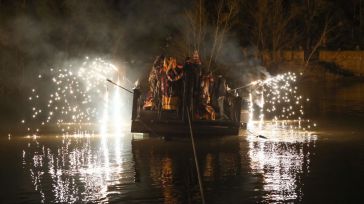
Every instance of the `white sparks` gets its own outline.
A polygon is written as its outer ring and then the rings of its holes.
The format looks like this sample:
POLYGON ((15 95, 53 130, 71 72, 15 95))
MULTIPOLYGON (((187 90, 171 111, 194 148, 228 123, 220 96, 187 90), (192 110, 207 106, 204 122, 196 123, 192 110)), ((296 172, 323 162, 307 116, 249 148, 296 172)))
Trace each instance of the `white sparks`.
MULTIPOLYGON (((83 62, 66 65, 66 67, 49 68, 49 73, 44 74, 50 78, 43 80, 50 80, 51 84, 47 87, 38 87, 31 89, 32 95, 28 97, 28 101, 32 101, 31 107, 32 113, 31 117, 34 122, 38 122, 39 127, 43 126, 47 123, 51 125, 54 121, 60 129, 65 124, 72 124, 65 128, 71 132, 79 132, 83 124, 97 124, 102 116, 103 111, 99 110, 104 106, 103 94, 108 87, 106 79, 109 78, 115 80, 119 78, 118 70, 116 66, 100 58, 96 58, 92 59, 87 56, 83 62), (47 98, 39 98, 39 93, 47 98)), ((40 128, 28 129, 28 131, 32 130, 36 132, 42 131, 40 128)), ((131 88, 135 85, 129 82, 126 86, 131 88)), ((122 100, 120 100, 118 105, 114 105, 122 107, 122 100)), ((108 109, 107 114, 111 114, 114 112, 108 109)), ((37 78, 45 78, 40 73, 37 78)), ((121 91, 115 88, 118 95, 121 91)), ((25 119, 20 122, 25 124, 25 119)), ((114 103, 113 98, 109 101, 114 103)))

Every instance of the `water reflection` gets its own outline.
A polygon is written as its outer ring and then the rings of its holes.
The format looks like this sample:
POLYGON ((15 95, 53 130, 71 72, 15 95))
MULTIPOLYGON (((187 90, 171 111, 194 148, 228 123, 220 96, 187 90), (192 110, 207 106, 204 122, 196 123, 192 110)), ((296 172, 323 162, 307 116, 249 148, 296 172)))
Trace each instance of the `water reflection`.
POLYGON ((120 188, 122 184, 135 183, 135 171, 130 152, 130 145, 126 145, 124 138, 119 135, 117 136, 74 137, 48 138, 41 137, 29 142, 27 149, 23 150, 23 164, 24 168, 29 170, 35 190, 41 194, 41 202, 46 203, 54 202, 59 203, 72 202, 107 202, 109 194, 121 194, 120 188))
POLYGON ((331 87, 325 87, 324 91, 331 94, 326 94, 325 97, 316 96, 320 98, 318 101, 321 109, 320 112, 328 112, 341 113, 348 114, 348 113, 360 116, 363 116, 364 112, 363 106, 364 100, 364 83, 356 83, 352 84, 347 84, 344 86, 337 87, 338 85, 331 87))
MULTIPOLYGON (((201 200, 192 150, 191 143, 189 139, 166 141, 158 139, 147 138, 147 139, 134 140, 132 141, 137 169, 141 179, 141 183, 150 183, 156 191, 155 196, 160 196, 161 203, 200 203, 201 200)), ((221 139, 217 138, 213 139, 198 140, 198 156, 204 184, 207 190, 207 195, 211 189, 217 190, 223 187, 229 187, 221 184, 224 179, 231 178, 239 175, 239 141, 240 137, 230 137, 221 139)))
MULTIPOLYGON (((23 152, 23 166, 30 175, 34 188, 40 195, 42 203, 56 202, 60 203, 69 202, 107 202, 134 199, 160 203, 184 203, 201 201, 200 197, 190 141, 166 141, 150 138, 139 140, 133 140, 129 137, 121 135, 117 136, 63 137, 38 137, 34 139, 28 139, 29 143, 27 148, 23 152), (133 195, 133 189, 138 193, 133 195)), ((271 129, 252 130, 259 134, 265 135, 268 139, 263 139, 251 134, 239 137, 230 137, 202 140, 198 140, 198 155, 203 181, 206 191, 207 201, 214 203, 223 203, 227 198, 219 194, 229 192, 229 197, 236 199, 244 199, 248 201, 271 202, 294 202, 301 201, 303 197, 303 180, 310 171, 310 165, 316 142, 316 136, 307 132, 271 128, 271 129), (253 194, 259 197, 248 197, 253 194)))
POLYGON ((363 104, 364 102, 364 83, 360 82, 360 83, 354 81, 352 82, 344 81, 346 82, 329 82, 325 83, 319 82, 307 84, 302 84, 302 90, 305 95, 309 95, 312 101, 306 110, 310 118, 330 115, 343 115, 341 114, 358 116, 362 117, 364 114, 363 104))
MULTIPOLYGON (((350 117, 353 113, 362 115, 363 93, 362 86, 351 86, 357 90, 356 96, 350 94, 348 89, 334 92, 319 91, 318 96, 313 98, 315 106, 313 112, 321 114, 319 110, 337 113, 340 117, 330 117, 329 124, 336 118, 341 122, 328 126, 330 131, 326 132, 322 125, 325 121, 317 121, 318 127, 306 130, 318 129, 320 135, 320 142, 314 134, 295 127, 298 125, 307 126, 303 121, 277 121, 273 123, 262 120, 249 124, 248 128, 253 134, 242 130, 241 136, 196 139, 198 157, 207 203, 271 203, 330 202, 360 199, 362 192, 362 156, 362 118, 350 117), (343 139, 349 136, 341 124, 347 121, 351 123, 354 118, 357 122, 350 126, 350 133, 355 128, 357 139, 343 143, 343 139), (332 140, 333 135, 341 138, 339 140, 332 140), (256 136, 265 135, 267 139, 256 136), (318 193, 315 188, 321 189, 318 193), (326 103, 327 109, 323 108, 326 103)), ((192 147, 189 138, 168 141, 152 138, 145 138, 131 141, 130 135, 119 134, 119 136, 57 137, 34 136, 21 140, 15 137, 0 143, 0 150, 10 150, 3 154, 2 165, 16 171, 21 161, 28 180, 30 176, 36 193, 29 189, 22 178, 14 179, 18 174, 9 175, 5 168, 1 168, 8 180, 2 178, 2 182, 12 184, 16 193, 7 195, 18 202, 31 203, 40 197, 43 203, 87 202, 154 203, 197 203, 201 201, 193 159, 192 147), (12 161, 7 158, 16 158, 23 148, 22 159, 12 161)), ((115 121, 111 113, 109 121, 115 121)))
POLYGON ((317 138, 315 135, 310 132, 272 127, 269 126, 264 129, 253 129, 253 132, 256 132, 267 137, 266 139, 259 138, 256 134, 248 134, 247 139, 249 148, 248 149, 248 154, 250 162, 250 168, 252 174, 262 178, 261 182, 263 186, 261 190, 265 193, 262 199, 265 202, 274 203, 287 202, 298 202, 302 201, 303 195, 303 179, 310 171, 310 155, 313 151, 317 138))

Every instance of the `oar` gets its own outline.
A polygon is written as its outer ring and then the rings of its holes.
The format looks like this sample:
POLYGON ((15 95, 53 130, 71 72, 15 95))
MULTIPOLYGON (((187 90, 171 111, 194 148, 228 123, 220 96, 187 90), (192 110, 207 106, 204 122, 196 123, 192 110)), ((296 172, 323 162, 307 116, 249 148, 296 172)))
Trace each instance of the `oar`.
POLYGON ((256 134, 252 132, 248 129, 246 129, 249 133, 259 138, 265 139, 269 139, 268 138, 264 136, 259 134, 259 135, 256 134))

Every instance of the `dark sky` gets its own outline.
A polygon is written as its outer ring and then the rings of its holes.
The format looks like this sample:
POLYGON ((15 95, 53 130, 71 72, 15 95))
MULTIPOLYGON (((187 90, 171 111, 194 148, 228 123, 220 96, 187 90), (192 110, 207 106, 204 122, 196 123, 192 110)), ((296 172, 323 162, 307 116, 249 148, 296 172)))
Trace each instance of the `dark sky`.
MULTIPOLYGON (((134 63, 151 63, 156 55, 172 50, 179 39, 177 35, 188 31, 190 26, 185 19, 185 11, 192 7, 193 0, 155 0, 151 1, 139 0, 94 0, 90 1, 68 0, 24 0, 20 1, 6 0, 0 0, 0 65, 5 75, 16 76, 22 73, 32 73, 32 70, 39 70, 70 58, 84 57, 86 55, 96 55, 134 63)), ((338 24, 345 25, 338 27, 335 31, 335 41, 330 41, 332 49, 353 49, 359 43, 355 40, 360 39, 359 20, 359 0, 337 0, 333 1, 319 0, 331 4, 330 12, 323 9, 321 16, 329 15, 338 24)), ((241 1, 242 6, 226 43, 226 48, 223 52, 225 56, 220 60, 231 61, 240 61, 241 46, 251 46, 251 32, 254 22, 249 16, 253 11, 255 1, 241 1)), ((212 1, 205 1, 208 12, 213 13, 216 6, 217 0, 212 1)), ((296 0, 298 1, 285 1, 302 4, 309 1, 296 0)), ((302 24, 302 18, 298 18, 294 23, 302 24)), ((305 30, 298 25, 301 35, 305 30)), ((319 30, 310 32, 314 34, 321 33, 319 30)))
MULTIPOLYGON (((36 76, 51 67, 61 65, 67 61, 80 59, 86 56, 99 56, 128 64, 129 74, 132 78, 136 78, 148 72, 155 57, 163 52, 167 54, 174 49, 179 40, 178 35, 188 31, 190 26, 185 19, 185 11, 191 7, 193 0, 119 0, 56 0, 0 0, 0 95, 2 100, 0 110, 0 120, 11 120, 7 117, 10 115, 17 121, 24 110, 21 108, 29 90, 29 84, 34 84, 36 76)), ((362 27, 360 27, 360 0, 319 0, 327 3, 331 6, 321 10, 321 17, 329 16, 335 25, 341 25, 333 32, 335 36, 329 42, 328 49, 353 49, 359 44, 364 42, 362 37, 364 21, 364 14, 362 10, 362 27)), ((242 59, 242 47, 246 47, 249 53, 253 53, 251 48, 251 30, 254 26, 254 22, 251 18, 256 1, 241 1, 242 6, 222 50, 222 56, 217 59, 221 63, 241 62, 243 73, 229 72, 237 78, 250 77, 249 73, 265 69, 255 61, 251 67, 244 66, 250 63, 249 59, 242 59)), ((216 0, 211 1, 205 0, 208 12, 213 13, 216 8, 216 0)), ((298 23, 299 33, 304 34, 302 15, 294 23, 298 23)), ((293 2, 303 5, 308 1, 297 0, 284 2, 293 2)), ((321 30, 313 30, 312 34, 319 34, 321 30)), ((314 28, 321 28, 320 24, 316 24, 314 28)), ((213 33, 213 28, 207 31, 213 33)), ((364 2, 361 9, 364 10, 364 2)), ((321 22, 316 20, 312 23, 321 22)))
POLYGON ((19 121, 19 117, 24 115, 25 108, 30 85, 34 86, 37 81, 38 74, 45 72, 51 67, 62 66, 63 63, 77 59, 82 59, 86 56, 95 56, 113 60, 117 62, 124 62, 128 64, 128 74, 134 79, 148 71, 155 56, 160 54, 164 49, 169 38, 182 23, 181 18, 188 4, 184 1, 170 0, 162 0, 146 1, 142 0, 124 1, 98 0, 89 1, 69 0, 62 0, 58 1, 48 0, 20 1, 0 0, 0 95, 2 99, 0 103, 0 121, 19 121))
POLYGON ((126 55, 135 56, 143 55, 147 56, 164 46, 163 39, 167 38, 175 27, 179 26, 186 4, 181 1, 163 1, 159 0, 151 1, 136 0, 132 1, 104 1, 100 0, 90 1, 79 1, 75 0, 53 1, 37 0, 35 1, 29 1, 24 5, 18 5, 18 3, 3 3, 2 8, 8 11, 9 15, 4 16, 5 25, 12 35, 10 40, 20 42, 16 45, 22 50, 29 50, 27 46, 31 43, 31 50, 35 52, 39 49, 50 47, 60 51, 66 51, 72 53, 79 53, 79 49, 85 52, 99 52, 109 54, 112 52, 124 51, 126 55))
POLYGON ((62 0, 58 1, 48 0, 20 1, 7 1, 1 0, 0 5, 0 65, 2 72, 0 86, 14 87, 14 81, 22 81, 16 85, 25 86, 32 77, 52 66, 56 66, 75 58, 82 58, 87 55, 102 57, 116 61, 129 63, 129 73, 134 78, 148 69, 156 56, 165 51, 166 45, 173 40, 172 36, 175 31, 184 26, 184 12, 189 5, 186 1, 170 0, 156 0, 152 1, 136 0, 131 1, 101 0, 86 1, 72 0, 62 0))
MULTIPOLYGON (((8 49, 19 54, 26 60, 33 61, 38 58, 47 59, 75 57, 94 53, 98 55, 104 55, 115 58, 123 58, 128 61, 152 61, 154 57, 164 50, 168 43, 171 47, 177 39, 175 34, 189 29, 189 25, 186 23, 184 14, 187 9, 191 8, 192 0, 185 1, 179 0, 155 0, 151 1, 139 0, 95 0, 91 1, 65 0, 56 1, 50 0, 17 1, 9 0, 1 0, 0 5, 0 49, 8 49)), ((354 24, 357 24, 359 12, 358 6, 359 0, 344 1, 340 0, 331 1, 333 13, 341 16, 346 27, 338 31, 351 35, 355 30, 354 24)), ((248 46, 253 21, 247 17, 250 11, 242 7, 236 23, 231 32, 237 36, 236 46, 248 46)), ((206 8, 210 11, 214 9, 214 1, 206 1, 206 8)), ((244 4, 253 3, 249 1, 240 1, 244 4)), ((34 62, 39 68, 39 61, 34 62)))

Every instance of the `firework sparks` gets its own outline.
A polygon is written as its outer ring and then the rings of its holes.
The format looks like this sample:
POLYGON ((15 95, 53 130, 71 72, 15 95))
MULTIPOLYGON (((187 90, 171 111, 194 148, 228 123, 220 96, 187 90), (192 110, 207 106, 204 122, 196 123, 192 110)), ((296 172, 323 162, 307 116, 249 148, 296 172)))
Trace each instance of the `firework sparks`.
MULTIPOLYGON (((109 88, 105 78, 118 79, 119 77, 118 69, 112 64, 100 58, 93 59, 86 57, 84 61, 79 65, 71 64, 65 67, 59 68, 49 68, 49 78, 46 74, 38 75, 38 79, 50 81, 48 87, 31 88, 31 94, 28 98, 32 110, 31 121, 37 123, 41 126, 48 125, 56 125, 65 134, 80 132, 85 132, 82 126, 94 124, 104 124, 106 121, 100 121, 100 118, 105 118, 104 114, 107 114, 104 109, 107 105, 109 99, 104 98, 105 92, 109 88)), ((123 106, 119 97, 113 97, 118 100, 113 102, 114 106, 123 106)), ((41 128, 37 127, 32 129, 28 128, 29 132, 34 129, 34 133, 40 132, 41 128)), ((119 95, 121 91, 117 90, 114 95, 119 95)), ((25 124, 25 119, 20 122, 25 124)), ((121 121, 116 121, 116 123, 121 121)))
POLYGON ((299 130, 309 130, 312 126, 316 127, 317 124, 311 125, 309 120, 304 120, 304 103, 309 102, 309 98, 303 99, 305 98, 298 93, 298 88, 296 85, 297 77, 295 73, 290 72, 282 74, 264 80, 260 80, 252 82, 250 87, 249 102, 250 102, 249 109, 250 114, 248 125, 249 129, 258 129, 260 130, 264 128, 263 126, 270 127, 270 129, 285 128, 299 130))

